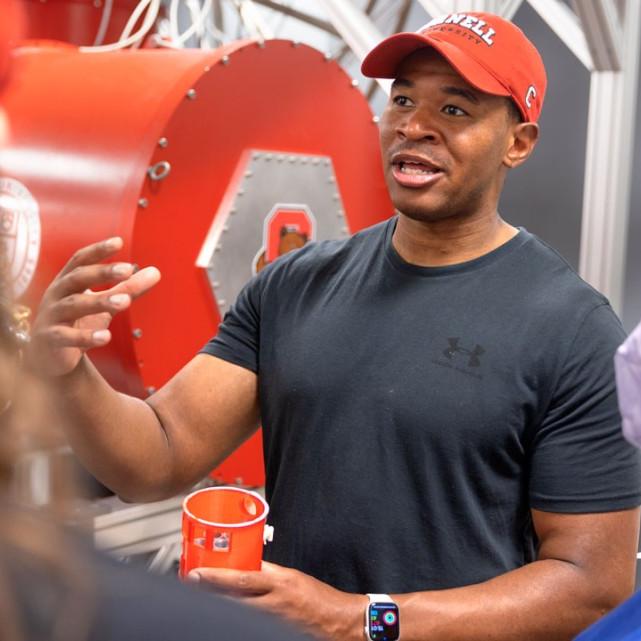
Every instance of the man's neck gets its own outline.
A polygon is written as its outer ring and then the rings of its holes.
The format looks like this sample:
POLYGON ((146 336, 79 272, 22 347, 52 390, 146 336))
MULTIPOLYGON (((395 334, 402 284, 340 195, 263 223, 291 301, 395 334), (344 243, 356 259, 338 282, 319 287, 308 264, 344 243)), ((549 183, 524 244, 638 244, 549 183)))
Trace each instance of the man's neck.
POLYGON ((456 264, 475 259, 492 251, 505 243, 517 234, 518 230, 507 223, 496 213, 491 218, 473 219, 464 222, 454 219, 448 219, 432 222, 417 221, 409 218, 401 213, 392 240, 394 248, 406 262, 420 266, 443 266, 456 264))

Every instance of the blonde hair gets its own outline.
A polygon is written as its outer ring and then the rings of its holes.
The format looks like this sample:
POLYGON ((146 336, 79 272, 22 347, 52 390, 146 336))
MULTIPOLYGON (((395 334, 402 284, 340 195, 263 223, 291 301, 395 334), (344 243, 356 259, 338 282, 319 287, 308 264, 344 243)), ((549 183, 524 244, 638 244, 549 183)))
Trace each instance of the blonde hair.
POLYGON ((4 641, 22 641, 27 639, 26 624, 21 615, 25 599, 38 599, 38 592, 18 593, 15 580, 17 572, 51 584, 57 597, 54 611, 47 622, 50 626, 49 638, 56 641, 81 641, 88 636, 95 609, 95 578, 92 574, 87 551, 78 552, 76 542, 62 526, 71 518, 70 506, 76 505, 77 494, 70 469, 59 457, 54 457, 49 478, 49 500, 45 506, 36 506, 24 480, 24 463, 33 452, 50 452, 61 446, 60 414, 57 410, 55 396, 49 386, 23 369, 21 354, 27 335, 27 308, 10 302, 4 243, 0 243, 0 264, 4 268, 0 274, 0 393, 6 397, 0 400, 0 525, 0 638, 4 641))

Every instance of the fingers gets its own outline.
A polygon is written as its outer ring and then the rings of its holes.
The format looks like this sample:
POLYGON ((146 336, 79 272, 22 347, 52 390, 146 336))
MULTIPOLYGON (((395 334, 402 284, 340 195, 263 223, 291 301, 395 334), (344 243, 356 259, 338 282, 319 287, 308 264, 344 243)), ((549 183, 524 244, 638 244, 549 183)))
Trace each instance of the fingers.
POLYGON ((261 571, 250 571, 216 568, 207 568, 203 567, 191 571, 186 578, 190 582, 198 583, 204 587, 209 587, 227 594, 237 596, 254 596, 270 592, 273 587, 271 577, 265 577, 261 571))
MULTIPOLYGON (((101 292, 94 292, 88 289, 81 293, 71 293, 57 300, 53 300, 48 307, 47 318, 49 323, 72 323, 77 320, 94 314, 105 313, 113 315, 126 309, 130 306, 132 299, 144 294, 160 280, 160 272, 154 267, 147 267, 133 274, 117 285, 108 290, 101 292)), ((66 291, 68 287, 73 290, 88 282, 92 278, 91 274, 87 276, 84 272, 97 273, 110 266, 94 265, 89 267, 78 268, 63 278, 58 293, 66 291), (72 278, 75 278, 73 286, 69 283, 72 278), (78 274, 81 269, 84 274, 78 274)), ((125 274, 126 270, 122 270, 118 273, 125 274)))
POLYGON ((56 299, 60 299, 66 296, 80 292, 103 285, 107 283, 120 282, 130 277, 134 271, 134 265, 127 263, 116 263, 112 264, 95 264, 75 267, 56 280, 50 293, 56 299))
POLYGON ((58 276, 59 278, 79 267, 98 263, 113 255, 123 247, 123 239, 119 237, 113 237, 79 249, 71 258, 63 268, 58 276))
POLYGON ((88 291, 83 294, 74 294, 67 296, 51 305, 48 312, 48 319, 50 323, 71 323, 83 317, 102 313, 106 313, 112 316, 130 306, 132 298, 126 293, 96 293, 88 291))
POLYGON ((142 269, 133 274, 128 278, 112 288, 109 292, 111 294, 127 294, 131 299, 135 299, 145 293, 159 282, 161 278, 161 273, 156 267, 150 266, 142 269))
POLYGON ((48 346, 53 349, 62 349, 68 347, 73 347, 78 348, 84 351, 97 347, 105 346, 111 339, 111 332, 107 329, 96 330, 86 329, 80 329, 62 325, 57 325, 48 328, 39 333, 38 340, 45 340, 48 346))

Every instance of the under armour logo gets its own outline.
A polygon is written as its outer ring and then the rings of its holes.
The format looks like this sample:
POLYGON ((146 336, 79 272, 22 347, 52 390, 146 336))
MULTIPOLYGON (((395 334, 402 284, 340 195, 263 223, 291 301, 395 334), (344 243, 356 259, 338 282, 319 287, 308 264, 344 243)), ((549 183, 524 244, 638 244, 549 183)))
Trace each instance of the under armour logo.
POLYGON ((472 350, 459 346, 459 337, 454 338, 448 338, 449 347, 443 351, 443 355, 451 360, 455 354, 459 353, 467 355, 469 357, 468 364, 469 367, 478 367, 481 365, 480 356, 486 352, 480 345, 476 345, 472 350))

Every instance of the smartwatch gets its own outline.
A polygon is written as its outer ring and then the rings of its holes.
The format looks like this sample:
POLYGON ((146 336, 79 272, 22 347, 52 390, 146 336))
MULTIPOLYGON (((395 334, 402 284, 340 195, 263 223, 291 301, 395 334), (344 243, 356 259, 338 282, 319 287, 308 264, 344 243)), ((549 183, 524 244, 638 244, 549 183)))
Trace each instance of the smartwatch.
POLYGON ((367 594, 369 602, 365 612, 365 636, 368 641, 398 641, 400 634, 399 607, 387 594, 367 594))

